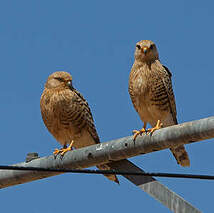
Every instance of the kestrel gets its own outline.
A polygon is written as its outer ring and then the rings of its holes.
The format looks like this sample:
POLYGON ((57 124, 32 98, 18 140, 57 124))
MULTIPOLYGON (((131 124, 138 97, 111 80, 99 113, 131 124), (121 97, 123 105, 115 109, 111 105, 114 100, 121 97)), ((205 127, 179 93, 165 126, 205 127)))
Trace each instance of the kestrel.
MULTIPOLYGON (((44 90, 41 97, 40 103, 40 107, 43 120, 48 130, 63 147, 62 149, 57 149, 54 151, 54 155, 60 154, 62 156, 68 151, 72 150, 72 147, 77 148, 76 149, 87 146, 100 143, 100 142, 94 123, 91 111, 87 102, 79 92, 73 87, 72 82, 72 78, 69 73, 60 71, 52 74, 48 77, 44 90)), ((111 180, 120 183, 115 175, 108 175, 107 173, 106 177, 111 180)), ((111 168, 106 164, 104 165, 100 165, 96 166, 100 169, 107 170, 111 168)))
MULTIPOLYGON (((166 66, 162 65, 159 59, 159 55, 156 46, 152 41, 148 40, 142 40, 136 44, 135 56, 135 60, 133 65, 131 71, 129 79, 129 93, 133 104, 141 119, 144 124, 142 129, 140 131, 134 130, 134 141, 138 135, 148 131, 152 133, 156 130, 162 127, 165 127, 177 124, 175 98, 173 92, 171 80, 171 74, 169 70, 166 66), (148 122, 152 127, 151 129, 145 130, 148 122)), ((183 144, 179 146, 170 148, 178 164, 185 167, 190 165, 190 161, 187 153, 183 144)))

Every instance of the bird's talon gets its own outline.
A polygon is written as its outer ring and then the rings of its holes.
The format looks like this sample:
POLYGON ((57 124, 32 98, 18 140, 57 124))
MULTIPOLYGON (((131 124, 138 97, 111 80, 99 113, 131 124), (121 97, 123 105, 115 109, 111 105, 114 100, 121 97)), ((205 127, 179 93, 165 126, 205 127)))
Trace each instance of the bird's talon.
POLYGON ((150 128, 147 130, 151 136, 156 130, 157 130, 161 129, 163 126, 163 124, 159 121, 161 120, 158 120, 156 126, 152 128, 150 128))
POLYGON ((55 157, 55 159, 57 155, 60 154, 61 158, 62 159, 65 153, 72 150, 73 149, 72 146, 74 142, 73 140, 67 148, 66 145, 61 149, 55 149, 55 151, 53 153, 55 157))
POLYGON ((55 157, 62 151, 58 149, 55 149, 55 151, 53 153, 55 157))
POLYGON ((134 142, 139 134, 140 135, 142 136, 142 134, 147 132, 148 131, 144 129, 146 128, 142 128, 141 130, 133 130, 134 135, 133 138, 134 142))

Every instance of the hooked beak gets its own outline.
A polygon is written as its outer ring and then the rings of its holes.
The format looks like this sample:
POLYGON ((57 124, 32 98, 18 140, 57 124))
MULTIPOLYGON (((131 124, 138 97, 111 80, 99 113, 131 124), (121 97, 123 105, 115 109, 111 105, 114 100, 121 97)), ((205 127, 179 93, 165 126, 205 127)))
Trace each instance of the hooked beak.
POLYGON ((145 55, 148 51, 148 48, 147 47, 143 47, 142 49, 145 55))

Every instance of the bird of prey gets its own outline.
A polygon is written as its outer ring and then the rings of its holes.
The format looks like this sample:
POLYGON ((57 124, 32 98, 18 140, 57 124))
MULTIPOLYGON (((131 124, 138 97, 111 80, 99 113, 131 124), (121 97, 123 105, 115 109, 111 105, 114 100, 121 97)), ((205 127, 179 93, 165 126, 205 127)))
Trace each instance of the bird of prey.
MULTIPOLYGON (((153 41, 147 40, 141 40, 136 45, 135 56, 135 60, 133 65, 131 71, 129 78, 129 93, 133 104, 143 123, 144 123, 143 127, 140 131, 134 130, 134 141, 138 135, 147 132, 153 133, 156 130, 162 127, 165 127, 177 124, 175 98, 173 92, 171 80, 171 74, 169 70, 166 66, 162 65, 159 59, 159 55, 156 46, 153 41), (145 130, 148 122, 152 127, 151 129, 145 130)), ((185 167, 190 165, 190 161, 187 153, 183 144, 178 146, 170 148, 178 164, 185 167)))
MULTIPOLYGON (((48 77, 44 90, 41 96, 40 105, 41 112, 44 123, 49 131, 55 138, 63 147, 62 149, 57 149, 54 151, 54 155, 60 154, 62 156, 68 151, 72 150, 72 147, 77 148, 76 149, 87 146, 100 143, 100 142, 94 123, 91 111, 87 102, 80 93, 73 87, 72 82, 72 78, 70 74, 66 72, 60 71, 52 74, 48 77)), ((118 183, 119 182, 116 176, 107 174, 108 175, 104 175, 109 179, 118 183)), ((107 170, 111 168, 107 164, 102 165, 98 165, 97 167, 102 170, 107 170)))

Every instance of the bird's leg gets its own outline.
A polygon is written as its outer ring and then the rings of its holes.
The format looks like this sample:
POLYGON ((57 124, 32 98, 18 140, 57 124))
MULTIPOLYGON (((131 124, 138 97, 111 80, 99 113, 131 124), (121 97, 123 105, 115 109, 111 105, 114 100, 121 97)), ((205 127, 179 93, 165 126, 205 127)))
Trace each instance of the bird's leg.
POLYGON ((146 127, 147 123, 145 122, 144 121, 144 125, 142 129, 140 130, 133 130, 134 135, 133 138, 134 142, 135 141, 138 135, 142 135, 142 134, 147 132, 146 127))
POLYGON ((163 126, 163 125, 160 120, 158 120, 156 126, 152 128, 150 128, 147 130, 150 134, 154 134, 152 133, 157 130, 162 128, 163 126))
POLYGON ((53 153, 55 157, 61 152, 63 151, 61 150, 68 147, 65 145, 64 145, 62 149, 55 149, 53 153))
POLYGON ((67 151, 71 151, 72 150, 72 146, 74 142, 73 139, 68 147, 65 145, 64 145, 62 149, 54 149, 56 150, 52 153, 55 155, 61 154, 59 155, 63 156, 64 156, 64 155, 67 151))
POLYGON ((64 156, 65 153, 72 150, 72 146, 74 142, 73 139, 70 144, 67 148, 63 148, 61 154, 60 152, 61 156, 64 156))

